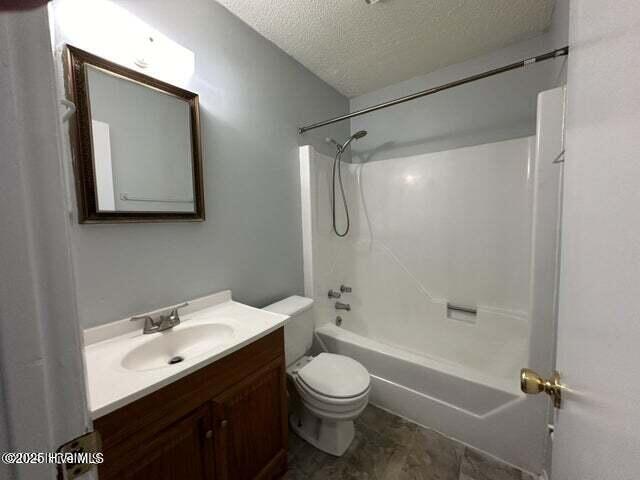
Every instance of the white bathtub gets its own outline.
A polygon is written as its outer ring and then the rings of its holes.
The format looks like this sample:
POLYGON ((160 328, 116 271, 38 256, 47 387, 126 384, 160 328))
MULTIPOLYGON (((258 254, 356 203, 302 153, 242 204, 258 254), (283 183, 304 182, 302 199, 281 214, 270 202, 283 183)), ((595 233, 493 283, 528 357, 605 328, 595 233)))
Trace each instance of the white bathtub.
POLYGON ((376 377, 410 389, 429 398, 478 417, 488 416, 494 411, 520 398, 516 376, 510 382, 490 376, 443 359, 418 355, 362 336, 331 324, 327 324, 317 330, 317 334, 329 351, 349 356, 357 360, 367 367, 370 373, 376 377))
POLYGON ((518 387, 517 377, 509 382, 443 359, 415 354, 402 349, 379 342, 331 324, 325 324, 315 331, 320 345, 328 351, 349 356, 361 362, 369 371, 372 377, 371 403, 405 417, 421 425, 438 430, 444 434, 495 456, 507 462, 529 471, 538 471, 537 455, 541 452, 532 452, 529 436, 533 422, 541 417, 531 414, 532 409, 544 409, 544 402, 536 402, 520 393, 518 387))

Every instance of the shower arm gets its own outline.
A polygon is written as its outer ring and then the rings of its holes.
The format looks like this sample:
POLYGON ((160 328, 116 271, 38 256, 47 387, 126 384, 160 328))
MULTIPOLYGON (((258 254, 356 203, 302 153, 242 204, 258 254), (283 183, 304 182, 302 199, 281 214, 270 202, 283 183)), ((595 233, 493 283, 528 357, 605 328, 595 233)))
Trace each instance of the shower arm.
POLYGON ((366 108, 344 115, 320 122, 298 128, 298 133, 301 135, 308 131, 370 113, 379 110, 397 105, 440 92, 449 89, 469 83, 503 73, 525 67, 529 65, 552 59, 558 58, 569 54, 569 45, 547 53, 526 59, 501 67, 435 87, 366 108))

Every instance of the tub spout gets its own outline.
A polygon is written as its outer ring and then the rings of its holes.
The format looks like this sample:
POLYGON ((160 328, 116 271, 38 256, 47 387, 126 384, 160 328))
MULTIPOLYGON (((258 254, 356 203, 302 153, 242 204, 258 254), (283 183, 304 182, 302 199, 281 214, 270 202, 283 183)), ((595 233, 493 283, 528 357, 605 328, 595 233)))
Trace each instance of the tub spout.
POLYGON ((340 302, 336 302, 335 305, 335 309, 338 310, 343 310, 350 311, 351 309, 350 304, 348 304, 340 302))

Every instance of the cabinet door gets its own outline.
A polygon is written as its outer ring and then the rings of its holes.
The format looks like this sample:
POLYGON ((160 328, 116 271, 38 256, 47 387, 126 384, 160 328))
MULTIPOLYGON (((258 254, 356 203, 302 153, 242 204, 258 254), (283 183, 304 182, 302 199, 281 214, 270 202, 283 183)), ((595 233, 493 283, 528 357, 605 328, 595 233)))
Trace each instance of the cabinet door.
POLYGON ((287 423, 286 402, 286 393, 284 357, 280 357, 233 387, 215 399, 213 405, 215 426, 216 460, 216 480, 246 480, 279 478, 286 470, 287 423))
POLYGON ((99 469, 100 479, 137 480, 214 480, 214 444, 210 406, 207 404, 151 437, 142 434, 132 437, 111 456, 109 451, 105 451, 105 465, 99 469))

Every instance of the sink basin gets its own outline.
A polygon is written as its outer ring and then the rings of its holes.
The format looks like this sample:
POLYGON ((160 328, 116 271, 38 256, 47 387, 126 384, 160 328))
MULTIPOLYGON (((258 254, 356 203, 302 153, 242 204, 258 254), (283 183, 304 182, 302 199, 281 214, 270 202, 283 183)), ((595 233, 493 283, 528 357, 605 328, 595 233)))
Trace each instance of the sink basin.
POLYGON ((234 329, 230 325, 220 324, 202 324, 175 330, 171 330, 157 334, 151 334, 155 337, 134 348, 124 356, 121 363, 123 367, 129 370, 140 371, 168 368, 197 356, 211 351, 230 343, 233 338, 234 329))

